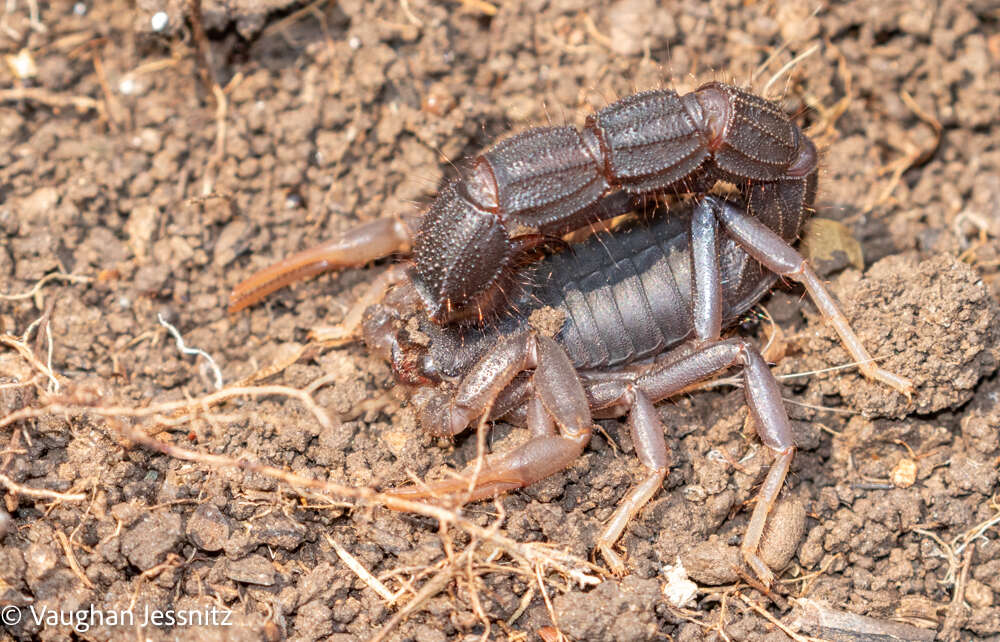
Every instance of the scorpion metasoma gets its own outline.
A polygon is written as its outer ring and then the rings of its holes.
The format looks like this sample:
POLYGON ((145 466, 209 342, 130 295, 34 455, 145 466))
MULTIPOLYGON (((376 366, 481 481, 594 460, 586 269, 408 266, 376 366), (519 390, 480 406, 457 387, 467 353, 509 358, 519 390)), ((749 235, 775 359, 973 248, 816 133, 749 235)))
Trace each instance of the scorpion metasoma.
POLYGON ((661 89, 628 96, 590 116, 582 132, 570 127, 536 127, 501 141, 475 159, 469 177, 450 182, 422 218, 382 218, 361 225, 322 246, 299 253, 250 277, 232 292, 230 310, 235 312, 300 277, 333 268, 360 265, 391 254, 412 254, 412 262, 393 265, 382 273, 339 325, 317 333, 319 337, 336 343, 362 336, 368 347, 391 362, 398 381, 421 387, 413 396, 423 427, 438 434, 456 435, 480 418, 505 418, 528 424, 532 438, 512 451, 492 455, 456 478, 392 491, 414 499, 450 495, 476 500, 530 484, 565 468, 589 442, 594 418, 627 415, 636 452, 648 473, 624 498, 595 544, 613 572, 624 573, 624 562, 613 547, 629 520, 659 489, 670 465, 663 427, 652 404, 733 365, 742 368, 745 395, 760 438, 776 457, 761 487, 741 548, 746 564, 768 585, 774 574, 757 555, 767 517, 782 487, 795 451, 778 384, 757 348, 744 338, 721 338, 721 330, 758 302, 781 276, 801 283, 865 375, 910 396, 911 382, 876 366, 810 265, 792 246, 810 212, 816 187, 817 157, 814 145, 774 104, 734 87, 712 82, 685 96, 661 89), (662 216, 618 226, 609 233, 595 231, 587 241, 567 246, 565 235, 628 212, 648 194, 688 195, 662 216), (559 321, 544 328, 531 320, 535 311, 546 311, 559 321), (709 192, 721 181, 737 188, 733 199, 709 192))

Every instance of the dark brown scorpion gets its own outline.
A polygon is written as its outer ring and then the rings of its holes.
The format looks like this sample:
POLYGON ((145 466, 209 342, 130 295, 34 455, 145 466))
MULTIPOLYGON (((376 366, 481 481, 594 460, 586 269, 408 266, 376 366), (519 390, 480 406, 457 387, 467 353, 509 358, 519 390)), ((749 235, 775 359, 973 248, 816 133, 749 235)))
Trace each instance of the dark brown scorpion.
POLYGON ((723 339, 720 332, 765 295, 779 276, 801 282, 864 373, 910 396, 911 382, 877 367, 808 263, 792 246, 813 204, 818 159, 814 145, 774 104, 734 87, 712 82, 683 97, 664 89, 625 97, 590 116, 582 132, 570 127, 536 127, 501 141, 476 158, 470 176, 448 184, 420 219, 383 218, 359 226, 322 246, 299 253, 248 278, 230 296, 232 312, 299 278, 332 268, 360 265, 391 254, 412 254, 412 264, 396 264, 384 272, 338 326, 319 335, 334 342, 354 339, 360 330, 368 347, 390 361, 400 382, 423 386, 413 397, 425 429, 445 435, 458 434, 479 418, 512 418, 528 425, 532 439, 509 452, 495 455, 456 478, 392 492, 412 498, 455 495, 477 500, 530 484, 565 468, 589 442, 594 418, 627 415, 636 451, 648 473, 625 497, 595 544, 614 573, 624 573, 624 563, 613 547, 628 522, 660 487, 670 466, 664 428, 652 404, 734 365, 742 369, 746 398, 760 438, 776 457, 760 490, 741 548, 745 561, 767 585, 774 575, 757 554, 766 519, 783 485, 795 450, 777 382, 757 348, 744 338, 723 339), (566 247, 562 235, 633 210, 637 197, 653 193, 692 195, 665 215, 566 247), (530 321, 532 311, 552 309, 562 321, 551 333, 538 330, 530 321), (740 196, 734 201, 708 193, 720 181, 732 184, 740 196))

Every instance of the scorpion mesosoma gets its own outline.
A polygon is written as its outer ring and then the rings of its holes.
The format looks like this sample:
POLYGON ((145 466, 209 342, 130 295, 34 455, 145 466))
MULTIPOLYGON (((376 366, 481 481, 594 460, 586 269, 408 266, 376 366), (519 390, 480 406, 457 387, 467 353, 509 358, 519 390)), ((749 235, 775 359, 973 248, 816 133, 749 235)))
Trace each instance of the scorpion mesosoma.
MULTIPOLYGON (((659 488, 670 464, 663 427, 653 404, 706 377, 735 366, 742 368, 745 394, 761 440, 776 457, 761 487, 741 548, 745 562, 762 581, 770 584, 774 574, 757 555, 765 523, 783 485, 795 450, 778 385, 759 351, 746 339, 721 337, 722 328, 756 303, 781 276, 801 283, 866 376, 879 380, 909 396, 910 381, 877 367, 806 260, 791 247, 814 196, 816 155, 811 143, 795 128, 793 157, 770 178, 744 179, 735 184, 744 199, 732 202, 706 192, 717 179, 732 181, 735 175, 718 156, 718 148, 707 146, 696 168, 662 183, 672 190, 697 188, 691 202, 647 223, 603 234, 538 260, 541 244, 555 245, 548 236, 504 268, 506 302, 488 323, 444 323, 427 291, 427 272, 421 272, 419 248, 439 243, 440 253, 431 271, 445 258, 458 260, 454 274, 467 274, 497 258, 489 254, 464 255, 471 245, 464 218, 456 222, 457 237, 441 225, 444 196, 421 221, 382 219, 356 228, 320 248, 308 250, 253 276, 235 289, 231 299, 236 310, 300 276, 406 251, 415 235, 414 268, 399 263, 384 271, 339 326, 318 334, 337 343, 361 334, 369 348, 390 361, 400 382, 422 386, 413 396, 424 428, 439 434, 456 435, 480 418, 521 418, 530 427, 531 440, 509 452, 492 455, 480 466, 453 479, 392 491, 414 499, 453 495, 474 501, 531 484, 566 467, 588 444, 594 418, 627 415, 636 450, 647 474, 623 499, 595 544, 614 573, 624 572, 624 562, 613 548, 628 522, 659 488), (552 308, 564 318, 555 333, 540 332, 528 322, 531 310, 552 308), (420 240, 437 231, 444 240, 420 240)), ((601 195, 572 226, 563 222, 545 232, 562 231, 630 210, 634 204, 628 182, 624 190, 601 195)), ((709 95, 750 95, 715 83, 709 95)))

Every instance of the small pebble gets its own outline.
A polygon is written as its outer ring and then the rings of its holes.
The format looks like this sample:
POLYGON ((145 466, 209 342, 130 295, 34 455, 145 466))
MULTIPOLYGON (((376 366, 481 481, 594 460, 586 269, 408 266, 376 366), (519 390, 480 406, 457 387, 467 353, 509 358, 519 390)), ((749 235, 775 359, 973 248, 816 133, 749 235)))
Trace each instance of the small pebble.
POLYGON ((169 18, 166 12, 161 11, 155 13, 151 18, 151 27, 153 31, 158 32, 163 31, 167 26, 169 22, 169 18))
MULTIPOLYGON (((771 513, 766 524, 758 553, 761 559, 776 573, 785 567, 797 550, 804 533, 806 516, 805 506, 797 497, 780 500, 771 513)), ((700 584, 719 585, 731 583, 740 579, 735 569, 743 565, 742 557, 739 546, 730 545, 714 534, 709 540, 701 543, 681 555, 681 559, 689 577, 700 584)))
POLYGON ((203 550, 213 552, 221 550, 230 533, 230 528, 228 520, 214 504, 202 504, 194 512, 188 520, 186 531, 187 537, 194 545, 203 550))
POLYGON ((768 566, 777 572, 784 568, 790 561, 797 550, 805 531, 806 515, 805 507, 801 500, 795 497, 780 500, 772 511, 765 527, 759 551, 760 556, 768 566))
POLYGON ((122 553, 130 563, 143 571, 153 567, 165 560, 168 553, 172 552, 181 539, 181 517, 177 514, 165 511, 155 511, 143 515, 135 525, 122 534, 120 548, 122 553))
POLYGON ((124 95, 132 95, 135 91, 135 83, 131 76, 125 76, 119 83, 119 92, 124 95))
POLYGON ((980 609, 986 609, 992 607, 994 600, 992 590, 985 584, 975 579, 970 579, 967 584, 965 590, 965 598, 968 603, 974 607, 980 609))
POLYGON ((7 533, 11 531, 13 524, 13 520, 9 513, 1 508, 0 509, 0 539, 6 536, 7 533))
POLYGON ((271 562, 259 555, 251 555, 243 559, 229 561, 226 565, 225 573, 228 578, 237 582, 267 586, 273 585, 275 581, 275 571, 271 562))

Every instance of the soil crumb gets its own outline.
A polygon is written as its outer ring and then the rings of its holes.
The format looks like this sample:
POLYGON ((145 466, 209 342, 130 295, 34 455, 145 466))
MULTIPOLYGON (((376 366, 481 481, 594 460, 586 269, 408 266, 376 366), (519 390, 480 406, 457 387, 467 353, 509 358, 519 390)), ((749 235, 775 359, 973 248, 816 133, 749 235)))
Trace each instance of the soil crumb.
MULTIPOLYGON (((864 275, 852 270, 841 275, 832 285, 852 326, 882 368, 910 379, 916 387, 912 402, 880 383, 866 380, 858 371, 813 376, 810 383, 823 395, 839 395, 851 407, 870 417, 901 417, 909 413, 928 414, 948 408, 955 409, 971 399, 980 380, 996 372, 1000 358, 1000 306, 980 276, 966 264, 945 253, 924 260, 911 254, 891 256, 876 263, 864 275)), ((804 361, 793 359, 782 367, 810 371, 834 367, 850 361, 833 330, 820 318, 814 316, 808 330, 793 339, 810 358, 804 361)))

